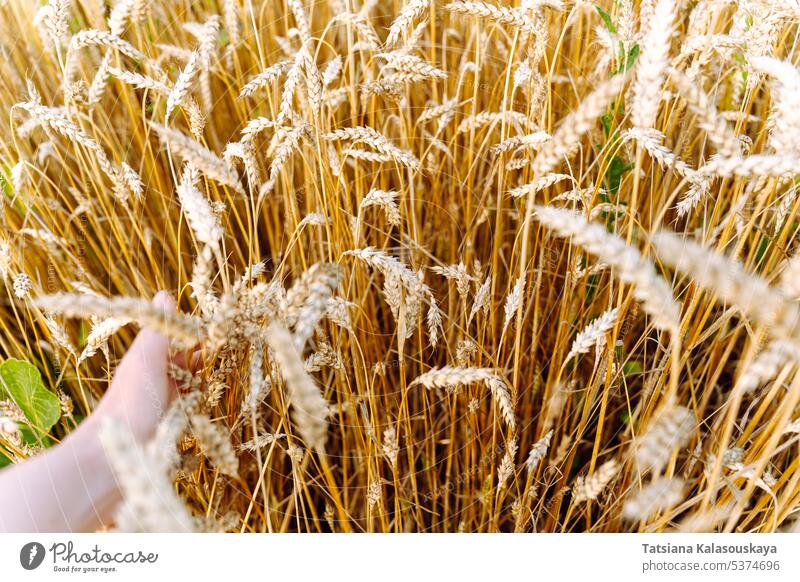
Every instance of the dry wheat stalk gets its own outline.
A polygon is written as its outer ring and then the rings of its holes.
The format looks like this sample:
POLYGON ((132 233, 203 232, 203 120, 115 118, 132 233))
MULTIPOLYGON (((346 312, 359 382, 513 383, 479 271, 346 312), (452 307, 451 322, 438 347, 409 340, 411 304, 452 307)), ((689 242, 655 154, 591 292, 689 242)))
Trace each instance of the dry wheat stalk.
POLYGON ((606 462, 597 469, 592 475, 578 477, 573 488, 573 500, 576 504, 585 501, 591 501, 596 499, 606 488, 613 478, 617 475, 618 469, 618 463, 613 459, 606 462))
POLYGON ((210 178, 230 187, 237 191, 242 192, 242 188, 237 175, 229 165, 215 154, 200 144, 179 131, 166 127, 152 121, 150 125, 158 134, 160 139, 169 145, 170 150, 187 161, 210 178))
POLYGON ((492 368, 458 368, 447 366, 441 368, 433 369, 419 376, 410 383, 409 387, 421 385, 429 389, 438 388, 444 388, 455 389, 463 385, 482 383, 491 391, 505 421, 511 430, 515 430, 516 423, 513 411, 513 405, 508 387, 504 380, 492 368))
POLYGON ((107 417, 103 421, 100 437, 109 460, 114 470, 123 495, 123 502, 117 512, 116 519, 117 527, 123 531, 156 532, 192 532, 194 529, 192 520, 184 504, 175 494, 164 467, 160 466, 136 440, 130 430, 121 420, 107 417))
POLYGON ((594 346, 598 344, 615 325, 620 311, 616 307, 603 313, 594 320, 577 335, 573 343, 569 352, 564 360, 565 364, 577 355, 587 353, 594 346))
POLYGON ((208 416, 201 414, 196 414, 191 417, 189 422, 192 432, 199 444, 202 452, 221 473, 235 478, 238 473, 239 461, 226 429, 217 423, 213 423, 208 416))
POLYGON ((660 410, 643 436, 638 441, 635 452, 636 463, 641 473, 651 470, 656 474, 664 468, 675 450, 679 449, 687 443, 697 423, 695 415, 687 408, 671 404, 666 404, 660 410))
POLYGON ((655 126, 668 57, 675 10, 675 0, 658 0, 655 6, 653 16, 648 30, 642 40, 642 53, 638 60, 636 67, 636 75, 633 87, 632 121, 634 126, 638 128, 651 128, 655 126))
POLYGON ((645 521, 660 512, 673 507, 684 500, 684 494, 685 484, 681 479, 673 478, 659 477, 648 483, 640 490, 633 495, 626 498, 622 511, 623 519, 634 521, 645 521))
POLYGON ((771 287, 761 278, 746 272, 741 265, 707 249, 696 243, 666 232, 653 235, 653 242, 660 258, 678 270, 691 274, 697 284, 714 292, 721 301, 732 303, 748 316, 765 325, 772 326, 771 332, 786 339, 796 338, 800 321, 800 311, 796 305, 790 304, 779 290, 771 287))
POLYGON ((34 302, 39 309, 53 313, 60 313, 68 317, 126 317, 143 325, 162 332, 189 345, 195 345, 202 336, 202 326, 199 320, 191 316, 178 313, 168 313, 159 308, 153 306, 151 302, 143 299, 122 296, 107 298, 97 296, 62 293, 38 296, 34 302))
POLYGON ((273 322, 266 330, 267 341, 272 349, 289 392, 289 397, 293 410, 293 417, 299 432, 308 446, 320 453, 324 453, 328 427, 327 417, 328 413, 328 404, 311 378, 307 373, 295 347, 295 343, 291 333, 277 322, 273 322))
POLYGON ((580 214, 566 210, 537 206, 535 212, 535 218, 562 236, 570 237, 573 243, 582 247, 588 252, 596 255, 615 269, 620 279, 633 285, 634 297, 641 301, 644 309, 652 318, 655 326, 677 334, 680 318, 680 309, 673 298, 671 288, 656 272, 652 264, 644 259, 636 249, 626 244, 624 240, 607 232, 603 226, 589 222, 580 214))

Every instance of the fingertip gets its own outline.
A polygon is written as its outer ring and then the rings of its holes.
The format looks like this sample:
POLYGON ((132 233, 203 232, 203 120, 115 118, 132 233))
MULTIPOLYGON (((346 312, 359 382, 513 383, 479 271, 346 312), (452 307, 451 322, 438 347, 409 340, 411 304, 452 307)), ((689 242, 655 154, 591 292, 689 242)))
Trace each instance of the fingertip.
POLYGON ((163 290, 161 290, 153 297, 152 302, 153 306, 160 308, 166 312, 175 310, 175 303, 170 294, 163 290))

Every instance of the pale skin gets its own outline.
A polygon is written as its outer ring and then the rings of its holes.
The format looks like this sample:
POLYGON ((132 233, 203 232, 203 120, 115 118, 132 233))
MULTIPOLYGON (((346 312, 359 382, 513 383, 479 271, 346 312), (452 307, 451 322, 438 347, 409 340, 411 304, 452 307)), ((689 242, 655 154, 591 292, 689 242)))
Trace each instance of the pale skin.
MULTIPOLYGON (((110 387, 93 413, 57 445, 22 463, 0 470, 0 532, 68 532, 93 531, 110 524, 114 510, 120 500, 120 492, 99 438, 100 425, 104 417, 118 417, 127 423, 138 440, 144 442, 151 436, 161 416, 175 396, 177 387, 168 374, 169 340, 158 332, 145 328, 140 332, 115 371, 110 387)), ((159 292, 152 303, 166 311, 175 309, 174 303, 166 292, 159 292)))

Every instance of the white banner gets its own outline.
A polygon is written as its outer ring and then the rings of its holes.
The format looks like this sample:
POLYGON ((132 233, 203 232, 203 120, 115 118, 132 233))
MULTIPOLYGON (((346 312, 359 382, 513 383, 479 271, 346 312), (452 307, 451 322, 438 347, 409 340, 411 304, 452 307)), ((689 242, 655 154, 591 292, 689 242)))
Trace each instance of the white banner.
POLYGON ((204 534, 193 535, 77 534, 0 534, 0 579, 12 581, 62 580, 216 580, 220 582, 240 582, 256 576, 258 580, 327 581, 452 581, 527 580, 705 580, 748 580, 757 581, 800 580, 800 534, 719 535, 713 534, 682 535, 654 534, 421 534, 417 535, 321 534, 248 535, 204 534))

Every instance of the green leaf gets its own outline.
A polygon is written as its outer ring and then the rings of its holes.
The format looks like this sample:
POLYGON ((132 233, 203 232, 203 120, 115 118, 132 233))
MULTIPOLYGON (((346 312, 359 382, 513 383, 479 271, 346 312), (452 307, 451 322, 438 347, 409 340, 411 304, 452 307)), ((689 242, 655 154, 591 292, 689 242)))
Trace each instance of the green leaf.
POLYGON ((614 156, 609 165, 606 175, 606 182, 607 188, 611 193, 616 193, 625 174, 633 169, 634 166, 625 162, 625 160, 618 156, 614 156))
POLYGON ((12 460, 8 457, 3 448, 0 448, 0 468, 2 468, 11 464, 12 464, 12 460))
POLYGON ((628 361, 623 364, 623 369, 622 369, 624 377, 641 374, 643 370, 642 364, 637 361, 628 361))
MULTIPOLYGON (((599 118, 603 127, 605 136, 608 139, 617 134, 616 122, 617 116, 624 116, 624 108, 617 101, 613 101, 607 111, 599 118)), ((598 144, 598 148, 602 148, 602 144, 598 144)))
POLYGON ((595 6, 595 7, 603 20, 608 30, 613 34, 617 34, 617 29, 612 20, 611 16, 604 9, 599 6, 595 6))
POLYGON ((768 237, 764 237, 760 242, 757 250, 756 259, 756 264, 760 265, 766 254, 772 242, 768 237))
MULTIPOLYGON (((14 192, 13 187, 4 173, 0 173, 0 187, 5 195, 7 197, 11 199, 14 197, 14 192)), ((8 166, 4 164, 3 169, 10 177, 11 170, 8 166)))
POLYGON ((634 65, 640 53, 640 48, 638 44, 634 44, 629 50, 626 58, 624 63, 621 63, 618 69, 612 73, 612 77, 618 74, 623 73, 631 69, 634 65))
POLYGON ((25 361, 14 359, 8 359, 0 365, 0 395, 8 397, 17 404, 25 415, 31 426, 43 435, 47 433, 59 419, 61 415, 59 398, 45 387, 38 369, 33 365, 25 361))
POLYGON ((628 53, 627 58, 623 72, 630 70, 634 65, 640 53, 640 47, 638 44, 634 44, 631 48, 628 53))

